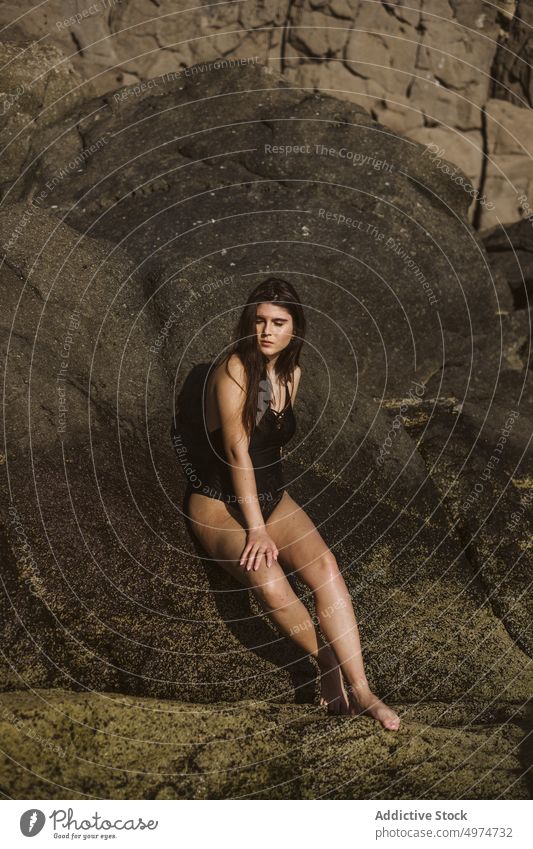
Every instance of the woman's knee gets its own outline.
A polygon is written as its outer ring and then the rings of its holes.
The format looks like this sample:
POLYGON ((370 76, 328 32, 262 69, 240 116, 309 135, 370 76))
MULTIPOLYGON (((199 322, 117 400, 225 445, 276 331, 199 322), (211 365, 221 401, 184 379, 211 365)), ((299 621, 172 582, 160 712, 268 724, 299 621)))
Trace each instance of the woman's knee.
POLYGON ((277 610, 286 606, 295 600, 295 595, 281 567, 277 569, 264 565, 258 571, 249 573, 254 592, 264 606, 270 610, 277 610))
POLYGON ((305 582, 314 590, 333 581, 338 581, 342 576, 335 556, 329 549, 304 567, 299 573, 305 582))

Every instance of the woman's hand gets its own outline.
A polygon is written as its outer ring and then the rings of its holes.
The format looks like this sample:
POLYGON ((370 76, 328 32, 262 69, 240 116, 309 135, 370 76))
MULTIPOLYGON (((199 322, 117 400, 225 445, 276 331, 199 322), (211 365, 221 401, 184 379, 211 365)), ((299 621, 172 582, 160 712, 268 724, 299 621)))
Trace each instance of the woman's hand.
POLYGON ((266 556, 266 563, 267 567, 271 566, 273 561, 276 561, 279 553, 277 547, 266 531, 265 527, 258 529, 251 529, 247 531, 247 542, 244 550, 241 556, 240 565, 245 565, 245 571, 258 570, 260 565, 262 556, 266 556))

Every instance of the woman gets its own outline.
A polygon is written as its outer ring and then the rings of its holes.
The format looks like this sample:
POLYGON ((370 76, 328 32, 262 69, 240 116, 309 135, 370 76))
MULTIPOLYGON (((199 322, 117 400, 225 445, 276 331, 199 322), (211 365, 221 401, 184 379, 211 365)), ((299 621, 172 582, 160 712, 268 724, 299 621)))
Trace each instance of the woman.
POLYGON ((282 470, 282 448, 296 432, 293 408, 301 376, 299 357, 305 334, 305 320, 302 305, 292 284, 272 277, 252 291, 239 320, 233 344, 221 360, 214 363, 206 383, 203 401, 209 448, 203 451, 193 483, 189 482, 184 508, 193 532, 209 556, 252 591, 278 629, 316 659, 321 677, 321 702, 331 714, 370 714, 388 730, 397 730, 400 717, 371 692, 364 670, 357 624, 348 591, 336 560, 310 518, 284 489, 282 470), (328 644, 315 628, 307 609, 294 592, 283 569, 294 570, 313 592, 320 628, 328 644))

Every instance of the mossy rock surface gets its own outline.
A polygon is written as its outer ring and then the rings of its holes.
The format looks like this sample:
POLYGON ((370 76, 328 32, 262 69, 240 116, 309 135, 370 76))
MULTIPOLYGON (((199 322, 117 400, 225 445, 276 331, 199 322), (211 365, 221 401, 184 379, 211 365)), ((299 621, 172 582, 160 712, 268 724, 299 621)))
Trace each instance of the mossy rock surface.
POLYGON ((531 718, 524 707, 512 702, 499 702, 488 706, 462 699, 452 704, 396 705, 403 719, 399 732, 387 732, 368 717, 328 717, 323 708, 247 700, 200 705, 170 700, 139 699, 119 694, 75 693, 59 690, 38 690, 33 693, 14 692, 0 696, 0 722, 4 752, 2 756, 3 791, 13 798, 218 799, 432 799, 529 798, 524 737, 531 718))

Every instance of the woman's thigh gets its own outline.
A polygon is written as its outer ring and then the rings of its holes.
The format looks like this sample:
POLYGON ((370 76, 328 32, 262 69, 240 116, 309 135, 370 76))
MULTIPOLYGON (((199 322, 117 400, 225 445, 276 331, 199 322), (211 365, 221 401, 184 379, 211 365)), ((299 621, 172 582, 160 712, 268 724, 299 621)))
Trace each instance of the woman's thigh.
POLYGON ((280 550, 278 558, 287 571, 297 573, 300 578, 313 589, 338 572, 335 558, 312 520, 285 490, 283 496, 266 523, 267 531, 280 550))
POLYGON ((198 493, 192 493, 189 498, 188 507, 189 524, 193 533, 210 557, 223 565, 231 566, 234 561, 238 561, 246 541, 246 534, 245 529, 238 520, 235 509, 221 501, 198 493))
POLYGON ((256 570, 246 571, 239 561, 246 544, 246 527, 239 511, 219 500, 193 492, 189 497, 188 516, 191 529, 207 553, 209 558, 222 566, 244 586, 254 589, 263 601, 274 602, 276 606, 280 606, 292 596, 292 591, 281 565, 277 564, 267 567, 265 556, 261 558, 260 567, 256 570))

